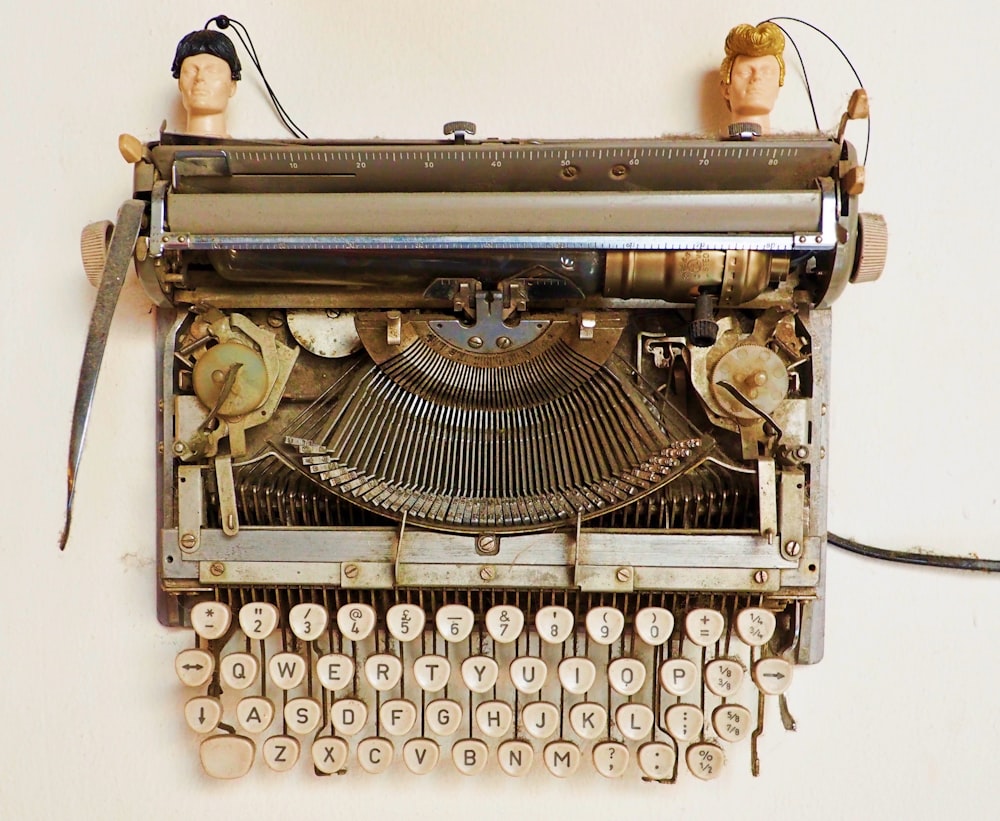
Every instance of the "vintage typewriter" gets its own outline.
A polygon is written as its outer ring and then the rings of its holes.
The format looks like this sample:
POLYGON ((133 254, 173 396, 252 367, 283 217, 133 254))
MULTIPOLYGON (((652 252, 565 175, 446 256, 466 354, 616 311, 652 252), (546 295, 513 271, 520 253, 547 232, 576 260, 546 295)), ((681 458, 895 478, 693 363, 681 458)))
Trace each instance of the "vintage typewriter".
POLYGON ((71 447, 71 492, 105 325, 130 264, 157 308, 159 430, 158 615, 164 625, 193 628, 193 642, 173 663, 189 697, 181 719, 200 737, 200 759, 208 775, 232 779, 257 767, 306 767, 318 773, 497 769, 515 777, 535 767, 563 778, 577 771, 671 783, 681 771, 714 780, 734 757, 756 768, 767 699, 777 699, 786 726, 792 721, 784 700, 795 667, 822 656, 831 304, 849 282, 877 278, 884 259, 886 229, 880 217, 857 211, 864 171, 843 136, 620 141, 476 141, 472 124, 458 123, 440 141, 370 143, 219 141, 168 135, 134 150, 134 194, 116 221, 85 232, 88 259, 100 286, 71 447))

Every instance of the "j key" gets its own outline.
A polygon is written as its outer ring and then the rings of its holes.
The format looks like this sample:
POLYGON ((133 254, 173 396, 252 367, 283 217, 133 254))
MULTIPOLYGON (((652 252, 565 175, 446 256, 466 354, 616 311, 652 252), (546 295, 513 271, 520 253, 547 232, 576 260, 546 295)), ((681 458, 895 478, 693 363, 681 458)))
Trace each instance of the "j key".
POLYGON ((522 726, 527 733, 533 737, 542 740, 549 738, 558 730, 559 722, 559 711, 555 704, 542 701, 535 701, 525 705, 522 711, 522 726))
POLYGON ((264 602, 251 602, 240 608, 239 619, 240 628, 247 637, 256 640, 265 640, 274 631, 278 623, 279 617, 278 609, 274 605, 264 602))
POLYGON ((386 626, 392 636, 403 643, 414 640, 422 634, 425 625, 426 615, 422 609, 414 605, 406 604, 398 604, 390 607, 385 616, 386 626))
POLYGON ((501 644, 512 643, 520 636, 523 630, 525 621, 524 613, 520 609, 506 605, 498 605, 493 607, 487 612, 484 620, 487 631, 494 641, 501 644))
POLYGON ((289 736, 273 736, 266 739, 262 746, 262 756, 266 764, 274 771, 283 772, 290 770, 298 761, 300 754, 300 746, 298 740, 289 736))
POLYGON ((437 611, 435 621, 438 632, 447 642, 459 642, 468 638, 475 624, 475 615, 471 609, 463 605, 457 604, 441 606, 437 611))
POLYGON ((312 641, 320 637, 326 629, 329 622, 329 615, 325 607, 310 603, 302 603, 293 607, 289 613, 289 626, 294 634, 303 641, 312 641))
POLYGON ((572 611, 564 607, 558 606, 548 606, 539 609, 536 614, 536 630, 543 641, 552 644, 559 644, 565 641, 572 633, 574 626, 574 617, 572 611))
POLYGON ((226 633, 231 623, 231 612, 229 607, 223 603, 210 601, 203 601, 196 604, 192 607, 190 615, 192 626, 198 635, 207 640, 218 639, 226 633))
POLYGON ((337 626, 343 637, 355 642, 365 640, 372 632, 376 623, 376 614, 373 608, 366 604, 349 604, 341 607, 337 614, 337 626))
POLYGON ((594 642, 603 645, 610 645, 619 638, 623 630, 625 622, 624 614, 617 608, 603 606, 590 609, 586 617, 585 622, 587 633, 594 642))
POLYGON ((725 628, 725 621, 723 615, 717 611, 704 608, 700 608, 691 611, 687 616, 685 622, 685 632, 690 641, 699 646, 709 646, 715 644, 721 637, 725 628))

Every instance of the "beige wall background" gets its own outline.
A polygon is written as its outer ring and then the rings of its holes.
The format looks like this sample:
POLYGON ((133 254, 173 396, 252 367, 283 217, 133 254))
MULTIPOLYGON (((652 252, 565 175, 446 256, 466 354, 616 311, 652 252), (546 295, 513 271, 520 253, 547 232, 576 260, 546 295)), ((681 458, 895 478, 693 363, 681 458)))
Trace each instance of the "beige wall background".
MULTIPOLYGON (((800 730, 785 734, 773 712, 762 742, 762 775, 751 779, 747 749, 732 756, 725 777, 706 785, 684 777, 673 787, 579 776, 567 784, 538 771, 517 782, 497 772, 467 780, 448 765, 421 779, 397 767, 389 777, 314 778, 306 765, 281 776, 259 767, 241 783, 211 783, 199 773, 196 738, 184 726, 172 659, 190 637, 159 627, 154 613, 154 363, 152 315, 137 282, 128 283, 115 319, 92 419, 69 550, 58 554, 71 408, 94 293, 83 277, 76 241, 84 223, 113 216, 130 191, 130 172, 115 148, 120 131, 153 139, 163 118, 177 125, 179 112, 169 67, 177 39, 223 10, 249 26, 268 75, 286 108, 310 136, 336 138, 437 138, 446 120, 473 119, 482 137, 634 137, 713 130, 723 118, 714 78, 728 27, 782 12, 764 1, 734 4, 504 0, 500 2, 228 2, 225 8, 187 0, 155 5, 103 0, 74 5, 44 1, 0 11, 3 117, 0 121, 0 212, 3 226, 0 553, 0 819, 124 818, 394 817, 419 819, 725 817, 756 818, 995 818, 1000 624, 999 578, 874 563, 831 550, 828 560, 827 658, 816 667, 798 670, 789 699, 800 730)), ((998 186, 996 93, 998 13, 987 4, 805 2, 795 12, 836 37, 858 66, 872 99, 872 140, 863 208, 887 215, 891 238, 889 266, 879 284, 851 287, 835 307, 829 519, 835 531, 880 545, 1000 557, 997 316, 1000 282, 995 259, 998 186)), ((855 81, 830 45, 803 27, 788 24, 807 60, 822 128, 833 129, 855 81)), ((248 59, 229 123, 234 136, 282 136, 248 59)), ((783 130, 811 128, 800 71, 790 52, 788 76, 773 122, 783 130)))

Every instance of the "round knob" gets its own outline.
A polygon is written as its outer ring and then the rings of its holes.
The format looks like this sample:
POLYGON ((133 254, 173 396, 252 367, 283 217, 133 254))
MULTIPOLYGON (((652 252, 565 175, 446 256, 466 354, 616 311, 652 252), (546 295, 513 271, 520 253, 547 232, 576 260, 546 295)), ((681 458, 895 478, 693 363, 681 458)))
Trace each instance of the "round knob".
POLYGON ((105 263, 114 225, 108 220, 90 223, 82 230, 80 242, 82 261, 88 281, 95 287, 99 286, 105 263))
POLYGON ((688 327, 688 339, 693 346, 698 347, 711 347, 715 342, 717 338, 719 330, 718 324, 712 319, 694 319, 688 327))
POLYGON ((850 279, 852 283, 870 282, 879 279, 885 266, 887 251, 887 226, 883 215, 870 213, 860 213, 858 226, 859 234, 854 269, 850 279))

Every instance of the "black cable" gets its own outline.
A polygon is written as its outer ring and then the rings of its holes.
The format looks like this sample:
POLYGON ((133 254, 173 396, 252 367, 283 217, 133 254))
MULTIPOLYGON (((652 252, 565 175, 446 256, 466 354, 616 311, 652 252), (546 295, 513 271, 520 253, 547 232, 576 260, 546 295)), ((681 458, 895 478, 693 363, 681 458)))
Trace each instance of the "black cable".
POLYGON ((213 22, 220 30, 232 27, 258 72, 279 118, 284 126, 295 138, 308 139, 307 135, 292 119, 285 110, 278 99, 276 94, 266 78, 248 30, 241 22, 225 15, 217 15, 206 22, 204 28, 207 29, 213 22))
POLYGON ((919 549, 912 551, 895 551, 864 544, 832 533, 827 534, 828 543, 847 551, 874 559, 939 568, 986 572, 1000 572, 1000 560, 937 554, 923 552, 919 549))
MULTIPOLYGON (((794 39, 791 35, 781 24, 774 23, 784 34, 795 50, 801 68, 809 102, 810 104, 816 130, 821 131, 820 126, 812 92, 805 65, 800 51, 794 39)), ((785 19, 783 18, 773 18, 767 22, 774 22, 775 19, 785 19)))

